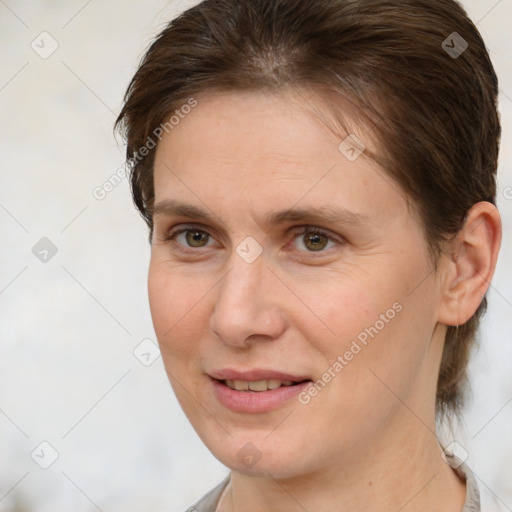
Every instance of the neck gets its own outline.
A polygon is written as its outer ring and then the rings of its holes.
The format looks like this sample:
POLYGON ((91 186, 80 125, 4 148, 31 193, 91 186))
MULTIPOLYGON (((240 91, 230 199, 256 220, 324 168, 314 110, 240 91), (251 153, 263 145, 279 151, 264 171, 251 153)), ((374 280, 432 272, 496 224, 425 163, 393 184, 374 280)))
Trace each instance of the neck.
POLYGON ((233 471, 228 485, 217 508, 217 512, 278 512, 284 510, 288 512, 303 512, 307 510, 349 510, 353 512, 376 510, 383 512, 418 512, 426 510, 443 510, 449 512, 461 512, 465 499, 465 484, 441 456, 441 449, 433 432, 405 409, 404 414, 410 416, 404 430, 404 418, 400 419, 402 436, 398 439, 392 428, 375 443, 354 449, 350 454, 344 453, 337 458, 340 462, 319 471, 278 480, 271 477, 253 477, 233 471))

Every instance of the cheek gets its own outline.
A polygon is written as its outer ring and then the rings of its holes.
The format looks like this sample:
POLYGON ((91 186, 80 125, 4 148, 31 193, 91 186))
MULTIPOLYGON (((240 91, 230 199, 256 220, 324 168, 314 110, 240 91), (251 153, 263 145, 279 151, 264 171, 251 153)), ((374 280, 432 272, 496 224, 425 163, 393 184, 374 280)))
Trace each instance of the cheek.
POLYGON ((434 308, 426 303, 426 296, 432 296, 433 290, 425 283, 426 289, 410 295, 395 287, 395 302, 388 299, 381 301, 372 296, 359 296, 359 304, 350 304, 333 320, 338 337, 335 343, 323 344, 324 353, 330 365, 323 370, 335 374, 334 378, 324 373, 326 379, 331 379, 332 385, 325 396, 337 404, 328 414, 333 416, 330 421, 345 422, 344 411, 351 410, 352 416, 362 422, 368 420, 368 428, 377 424, 380 419, 398 407, 416 385, 430 385, 428 376, 432 330, 435 324, 434 308))
POLYGON ((149 268, 148 279, 148 295, 151 314, 155 332, 167 367, 167 362, 182 360, 189 354, 197 353, 197 342, 199 329, 204 328, 204 317, 201 324, 198 317, 201 311, 201 299, 205 297, 211 287, 204 280, 189 278, 178 269, 167 268, 163 265, 151 263, 149 268), (172 358, 166 356, 172 354, 172 358))
POLYGON ((168 275, 160 271, 152 262, 149 267, 148 280, 148 295, 149 303, 153 324, 159 342, 163 341, 164 335, 172 326, 177 320, 177 283, 170 279, 168 275))
POLYGON ((377 382, 377 375, 401 387, 401 382, 410 381, 426 355, 435 322, 432 301, 434 291, 431 280, 427 280, 412 293, 409 283, 414 281, 413 276, 425 277, 425 269, 418 258, 414 264, 404 261, 399 265, 387 265, 379 271, 349 275, 331 275, 329 280, 319 279, 307 282, 299 280, 295 281, 297 296, 306 297, 311 310, 302 315, 296 315, 293 320, 309 344, 310 353, 308 357, 316 356, 316 368, 330 381, 342 374, 344 379, 336 379, 339 385, 344 381, 343 386, 355 386, 352 398, 362 402, 374 393, 365 394, 370 389, 383 386, 377 382))
POLYGON ((202 333, 207 325, 205 321, 205 302, 201 300, 205 297, 212 285, 206 287, 203 280, 192 278, 178 269, 170 269, 161 264, 150 264, 148 276, 148 295, 152 319, 166 373, 176 396, 184 412, 191 420, 193 425, 201 422, 201 409, 197 407, 197 399, 191 399, 192 396, 197 397, 201 394, 200 383, 197 379, 197 366, 201 352, 200 343, 203 337, 202 333))
POLYGON ((300 304, 295 309, 294 323, 300 327, 305 337, 331 356, 342 354, 350 348, 351 341, 358 338, 362 341, 368 336, 367 330, 372 328, 376 322, 379 331, 394 319, 400 306, 396 305, 403 297, 402 285, 393 283, 389 272, 322 272, 304 279, 296 278, 293 284, 295 293, 304 303, 307 308, 300 304), (302 314, 296 314, 300 310, 302 314))

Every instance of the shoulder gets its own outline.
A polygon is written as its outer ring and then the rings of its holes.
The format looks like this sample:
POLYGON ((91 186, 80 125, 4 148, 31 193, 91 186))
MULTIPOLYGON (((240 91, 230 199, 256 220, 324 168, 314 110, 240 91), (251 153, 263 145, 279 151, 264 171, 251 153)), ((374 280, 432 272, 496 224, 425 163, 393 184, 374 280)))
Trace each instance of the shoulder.
POLYGON ((478 485, 475 477, 472 471, 464 462, 454 455, 450 453, 446 453, 446 462, 452 467, 459 477, 466 481, 466 498, 462 512, 481 512, 480 495, 478 485))
POLYGON ((215 512, 218 503, 221 495, 223 491, 229 482, 231 474, 230 473, 215 487, 207 493, 196 503, 192 506, 187 509, 186 512, 215 512))

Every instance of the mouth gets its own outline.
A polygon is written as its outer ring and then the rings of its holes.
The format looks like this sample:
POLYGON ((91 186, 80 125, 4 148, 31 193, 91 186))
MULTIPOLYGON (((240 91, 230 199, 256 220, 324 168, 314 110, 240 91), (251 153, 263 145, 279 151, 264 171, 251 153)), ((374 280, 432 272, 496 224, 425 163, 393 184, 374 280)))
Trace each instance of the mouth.
POLYGON ((253 381, 239 380, 227 380, 219 380, 220 383, 233 390, 245 392, 265 392, 265 391, 278 389, 282 387, 291 387, 307 382, 311 382, 310 378, 298 381, 275 379, 265 379, 253 381))
POLYGON ((297 377, 281 373, 256 371, 243 373, 230 371, 216 373, 215 376, 209 375, 212 386, 213 395, 220 404, 234 412, 243 413, 266 413, 291 404, 312 382, 310 378, 297 377))

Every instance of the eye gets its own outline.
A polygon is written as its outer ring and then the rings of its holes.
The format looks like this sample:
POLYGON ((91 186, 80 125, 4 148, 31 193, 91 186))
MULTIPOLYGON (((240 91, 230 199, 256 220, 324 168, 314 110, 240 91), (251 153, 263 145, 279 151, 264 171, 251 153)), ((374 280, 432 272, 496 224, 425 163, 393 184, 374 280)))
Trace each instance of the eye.
POLYGON ((327 232, 315 227, 303 227, 300 232, 296 233, 295 239, 302 243, 307 252, 320 252, 327 248, 331 248, 337 244, 327 232), (328 247, 329 241, 332 245, 328 247))
POLYGON ((207 247, 207 245, 210 240, 210 234, 200 229, 193 227, 187 227, 175 230, 170 232, 166 237, 164 242, 177 241, 179 245, 189 248, 200 248, 207 247))
MULTIPOLYGON (((314 227, 304 227, 299 231, 294 233, 294 245, 297 249, 301 244, 304 249, 299 248, 300 252, 322 252, 340 243, 333 240, 332 236, 321 229, 314 227)), ((208 247, 208 243, 212 241, 211 236, 208 232, 193 226, 188 226, 172 231, 165 237, 164 242, 172 242, 182 247, 184 250, 197 249, 208 247)))

